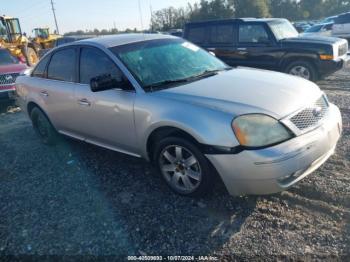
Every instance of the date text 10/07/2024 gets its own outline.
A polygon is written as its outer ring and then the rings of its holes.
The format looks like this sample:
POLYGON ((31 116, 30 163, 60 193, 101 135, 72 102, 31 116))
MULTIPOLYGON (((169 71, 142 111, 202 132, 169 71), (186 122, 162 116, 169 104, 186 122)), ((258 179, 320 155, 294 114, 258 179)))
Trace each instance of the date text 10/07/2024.
POLYGON ((218 261, 218 257, 212 256, 150 256, 144 255, 146 256, 129 256, 126 258, 130 261, 218 261))

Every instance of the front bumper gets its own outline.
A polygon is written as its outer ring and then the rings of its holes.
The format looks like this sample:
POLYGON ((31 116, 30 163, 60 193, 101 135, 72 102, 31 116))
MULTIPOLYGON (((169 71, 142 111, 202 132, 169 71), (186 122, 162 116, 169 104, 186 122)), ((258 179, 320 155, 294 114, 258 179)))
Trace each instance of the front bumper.
POLYGON ((319 61, 318 65, 318 69, 321 76, 326 76, 331 74, 342 69, 346 68, 350 68, 350 56, 348 53, 347 55, 343 57, 336 60, 324 61, 319 61))
POLYGON ((0 86, 0 100, 15 100, 16 96, 15 86, 14 85, 10 85, 8 86, 0 86))
POLYGON ((218 172, 231 195, 256 195, 276 193, 285 190, 314 171, 324 163, 334 152, 337 143, 340 137, 342 128, 342 123, 340 111, 336 106, 331 104, 327 115, 323 120, 322 124, 316 129, 278 145, 264 149, 254 150, 246 150, 237 154, 215 155, 206 155, 218 172))

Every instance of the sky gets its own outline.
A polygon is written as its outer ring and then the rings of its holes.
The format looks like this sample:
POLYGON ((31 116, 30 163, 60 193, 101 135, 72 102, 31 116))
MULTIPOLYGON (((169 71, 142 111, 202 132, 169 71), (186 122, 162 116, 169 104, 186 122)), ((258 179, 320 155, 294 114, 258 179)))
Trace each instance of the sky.
MULTIPOLYGON (((90 29, 110 29, 114 27, 114 22, 119 31, 128 28, 134 28, 141 29, 141 23, 138 0, 58 0, 54 0, 59 30, 61 34, 71 31, 90 29)), ((33 28, 40 27, 49 27, 53 32, 55 25, 53 15, 51 8, 51 0, 1 0, 1 13, 9 16, 19 18, 21 23, 22 31, 30 35, 33 28)), ((186 6, 188 2, 193 4, 199 0, 139 0, 141 5, 143 30, 149 28, 151 13, 151 8, 154 11, 170 6, 177 7, 186 6)))

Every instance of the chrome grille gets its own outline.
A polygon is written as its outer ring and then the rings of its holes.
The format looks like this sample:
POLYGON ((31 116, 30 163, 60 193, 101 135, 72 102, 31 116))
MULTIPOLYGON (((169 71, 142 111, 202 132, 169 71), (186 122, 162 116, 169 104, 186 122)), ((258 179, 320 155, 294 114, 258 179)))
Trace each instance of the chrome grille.
POLYGON ((323 118, 328 110, 329 105, 325 97, 323 96, 320 98, 314 103, 308 107, 302 110, 289 119, 298 129, 302 130, 302 131, 313 127, 317 125, 322 118, 323 120, 323 118))
POLYGON ((346 43, 343 44, 339 46, 339 52, 338 50, 339 56, 341 56, 345 55, 348 51, 348 44, 346 43))
POLYGON ((4 74, 0 75, 0 85, 7 85, 14 84, 18 75, 20 74, 16 73, 10 73, 8 74, 4 74))

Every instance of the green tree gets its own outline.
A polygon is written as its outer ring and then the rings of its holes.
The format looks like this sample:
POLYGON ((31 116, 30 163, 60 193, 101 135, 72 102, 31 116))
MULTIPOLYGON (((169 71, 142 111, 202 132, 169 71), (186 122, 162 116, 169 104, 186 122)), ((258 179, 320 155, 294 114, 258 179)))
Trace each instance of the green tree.
POLYGON ((232 0, 230 1, 233 6, 236 18, 237 17, 255 17, 259 18, 264 17, 269 17, 271 16, 269 10, 269 0, 232 0))
POLYGON ((231 18, 235 15, 234 14, 231 2, 230 4, 230 1, 224 0, 214 0, 210 1, 206 0, 201 0, 200 4, 198 5, 194 4, 193 8, 190 8, 190 12, 189 19, 192 21, 205 20, 220 19, 231 18))
POLYGON ((286 18, 293 21, 301 19, 303 19, 303 13, 300 7, 300 1, 292 0, 270 0, 270 13, 272 17, 286 18))

